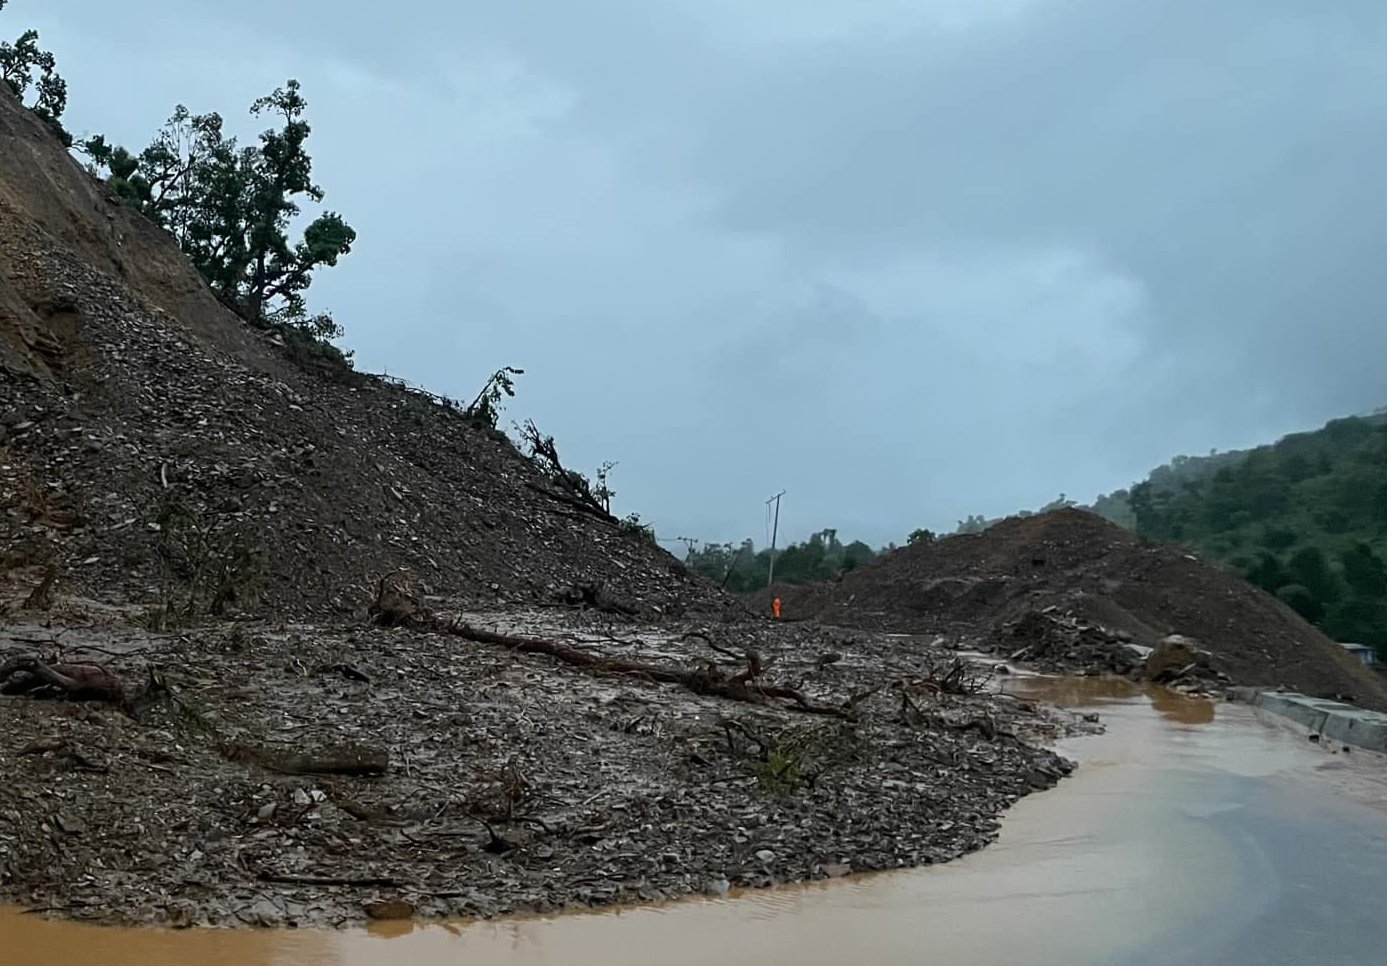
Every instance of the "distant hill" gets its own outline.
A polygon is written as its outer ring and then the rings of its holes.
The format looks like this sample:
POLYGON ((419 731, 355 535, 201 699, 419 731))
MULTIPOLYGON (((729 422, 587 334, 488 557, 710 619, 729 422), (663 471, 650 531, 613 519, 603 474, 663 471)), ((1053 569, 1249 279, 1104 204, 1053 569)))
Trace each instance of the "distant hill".
POLYGON ((1384 656, 1386 636, 1386 416, 1383 409, 1370 414, 1333 420, 1319 430, 1289 435, 1270 445, 1200 457, 1179 457, 1152 472, 1143 483, 1099 498, 1091 510, 1152 540, 1182 544, 1269 591, 1336 640, 1371 644, 1384 656))

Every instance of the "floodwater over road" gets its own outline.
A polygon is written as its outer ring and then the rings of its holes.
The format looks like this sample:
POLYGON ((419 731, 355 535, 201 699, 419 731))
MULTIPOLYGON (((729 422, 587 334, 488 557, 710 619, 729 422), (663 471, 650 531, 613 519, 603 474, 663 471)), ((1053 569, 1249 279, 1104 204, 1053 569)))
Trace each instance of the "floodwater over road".
POLYGON ((1009 812, 997 844, 945 866, 647 908, 465 924, 387 924, 361 931, 170 931, 109 929, 0 912, 0 964, 115 966, 375 966, 388 965, 620 966, 624 964, 842 966, 846 963, 1158 966, 1162 964, 1378 964, 1386 962, 1386 759, 1368 752, 1328 750, 1240 705, 1217 705, 1159 690, 1145 694, 1120 681, 1010 677, 1008 689, 1099 712, 1108 733, 1066 741, 1061 749, 1083 765, 1056 789, 1028 797, 1009 812))

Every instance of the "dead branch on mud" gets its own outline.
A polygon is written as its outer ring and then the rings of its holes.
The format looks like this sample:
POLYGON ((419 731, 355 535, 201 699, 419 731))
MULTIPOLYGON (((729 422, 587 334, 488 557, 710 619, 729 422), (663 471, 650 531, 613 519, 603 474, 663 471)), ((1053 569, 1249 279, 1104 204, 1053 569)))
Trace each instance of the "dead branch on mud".
POLYGON ((420 591, 417 579, 407 571, 401 570, 383 576, 379 581, 376 596, 368 611, 369 618, 378 625, 390 627, 409 623, 421 613, 420 591))
POLYGON ((18 750, 18 756, 38 755, 46 757, 51 755, 56 759, 67 760, 74 770, 105 774, 109 772, 109 768, 89 758, 66 739, 61 737, 50 737, 29 742, 18 750))
POLYGON ((984 691, 991 678, 990 670, 957 657, 945 662, 934 662, 928 669, 926 673, 912 682, 914 686, 937 693, 957 695, 973 695, 984 691))
POLYGON ((963 720, 955 720, 945 715, 927 712, 912 699, 909 692, 914 688, 907 682, 900 682, 900 703, 898 721, 905 725, 963 732, 974 731, 987 741, 996 741, 1000 736, 1016 739, 1016 735, 1009 731, 1000 729, 994 716, 987 711, 973 715, 963 720))
POLYGON ((281 774, 296 775, 342 775, 358 777, 369 777, 383 775, 389 767, 389 755, 385 750, 353 746, 346 746, 315 754, 297 754, 281 749, 238 743, 227 743, 221 749, 224 758, 244 764, 253 764, 281 774))
POLYGON ((15 655, 0 663, 0 695, 29 697, 36 699, 87 701, 111 704, 138 721, 143 711, 171 694, 162 678, 151 667, 146 683, 141 687, 129 688, 110 670, 98 664, 84 662, 48 663, 32 655, 15 655))
POLYGON ((569 665, 600 673, 640 676, 653 681, 680 685, 696 693, 712 695, 754 704, 781 702, 779 706, 787 710, 843 718, 851 717, 847 707, 815 703, 797 690, 785 686, 760 683, 756 680, 762 672, 761 660, 755 652, 749 652, 746 668, 728 677, 710 662, 693 671, 642 662, 620 660, 548 640, 504 634, 473 627, 459 622, 436 621, 418 626, 480 643, 497 645, 522 653, 547 655, 569 665))
POLYGON ((583 610, 592 609, 603 613, 633 617, 639 613, 638 609, 613 598, 601 584, 576 584, 563 589, 557 597, 560 603, 583 610))
POLYGON ((16 655, 0 664, 0 694, 48 698, 63 697, 71 700, 104 702, 119 706, 126 705, 127 697, 123 684, 113 673, 97 664, 87 663, 66 663, 48 664, 31 655, 16 655))

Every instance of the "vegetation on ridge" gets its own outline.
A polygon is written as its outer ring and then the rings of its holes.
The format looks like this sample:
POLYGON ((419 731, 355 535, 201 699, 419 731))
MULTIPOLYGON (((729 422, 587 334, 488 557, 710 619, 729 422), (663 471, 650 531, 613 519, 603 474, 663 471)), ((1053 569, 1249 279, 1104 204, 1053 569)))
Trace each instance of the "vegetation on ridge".
POLYGON ((349 365, 349 355, 332 344, 344 332, 327 312, 310 312, 304 296, 318 270, 333 266, 350 251, 357 234, 338 212, 324 211, 307 224, 293 243, 290 230, 306 203, 322 203, 325 191, 312 181, 312 161, 306 146, 311 129, 306 117, 308 104, 296 79, 252 103, 251 116, 275 120, 250 147, 224 133, 221 114, 194 114, 180 104, 149 146, 137 153, 111 143, 100 133, 76 143, 59 121, 67 106, 67 84, 57 71, 55 55, 38 47, 38 32, 30 28, 13 43, 0 43, 0 77, 25 105, 57 131, 63 142, 89 158, 89 170, 127 203, 170 232, 220 300, 250 324, 280 330, 295 358, 349 365))
MULTIPOLYGON (((66 146, 71 146, 73 140, 60 122, 67 105, 67 82, 58 74, 54 55, 38 46, 39 35, 37 30, 29 29, 22 33, 14 43, 0 41, 0 79, 29 109, 53 128, 66 146)), ((0 11, 4 8, 9 0, 0 0, 0 11)))
POLYGON ((253 117, 274 117, 276 125, 261 132, 256 145, 240 147, 236 138, 225 135, 220 114, 194 114, 180 104, 149 146, 137 155, 97 134, 78 145, 115 193, 168 231, 221 300, 249 322, 311 339, 327 351, 343 331, 327 312, 309 313, 304 296, 319 268, 335 266, 356 240, 356 231, 335 211, 322 212, 304 228, 298 241, 291 243, 290 228, 305 202, 321 203, 325 193, 312 179, 312 160, 305 146, 311 130, 306 118, 307 102, 294 79, 251 104, 253 117))

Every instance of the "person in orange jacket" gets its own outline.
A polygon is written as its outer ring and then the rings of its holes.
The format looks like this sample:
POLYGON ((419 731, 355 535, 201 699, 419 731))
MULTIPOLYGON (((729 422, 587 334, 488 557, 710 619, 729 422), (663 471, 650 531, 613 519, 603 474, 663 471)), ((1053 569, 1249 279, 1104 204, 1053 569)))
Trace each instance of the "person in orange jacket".
POLYGON ((780 597, 774 596, 772 599, 772 615, 774 619, 781 619, 781 612, 782 602, 780 597))

